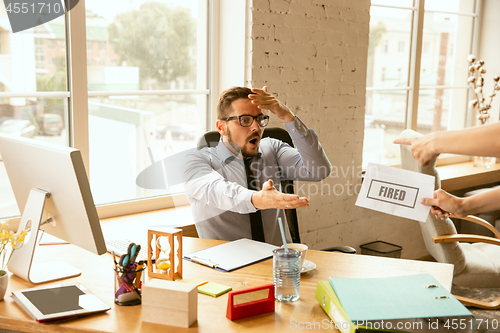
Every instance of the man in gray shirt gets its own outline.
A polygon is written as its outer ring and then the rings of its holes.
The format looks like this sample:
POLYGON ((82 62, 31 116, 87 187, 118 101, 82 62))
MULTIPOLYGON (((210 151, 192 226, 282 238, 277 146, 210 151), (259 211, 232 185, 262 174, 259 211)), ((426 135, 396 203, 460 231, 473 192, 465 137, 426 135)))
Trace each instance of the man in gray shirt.
POLYGON ((267 87, 260 89, 251 89, 243 87, 235 87, 222 92, 217 109, 217 119, 216 126, 222 138, 216 147, 204 148, 187 156, 184 169, 185 190, 191 205, 196 228, 200 237, 232 241, 242 238, 252 238, 276 245, 283 245, 277 220, 277 208, 284 225, 287 241, 291 240, 283 209, 299 208, 310 205, 307 198, 280 192, 280 181, 284 179, 314 181, 321 181, 330 174, 332 167, 324 152, 316 134, 311 130, 283 104, 267 92, 267 87), (269 121, 269 116, 263 113, 267 109, 275 116, 282 120, 296 148, 276 139, 270 138, 262 138, 262 134, 269 121))

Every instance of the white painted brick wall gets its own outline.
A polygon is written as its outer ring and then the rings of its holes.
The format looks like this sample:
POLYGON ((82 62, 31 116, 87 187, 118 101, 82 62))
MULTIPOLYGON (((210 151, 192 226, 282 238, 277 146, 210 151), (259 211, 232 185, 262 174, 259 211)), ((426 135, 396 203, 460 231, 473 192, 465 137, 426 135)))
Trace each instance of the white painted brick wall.
MULTIPOLYGON (((360 187, 360 170, 364 132, 365 83, 369 29, 369 14, 370 0, 253 0, 251 4, 251 53, 249 86, 260 87, 264 85, 304 121, 307 125, 318 133, 321 142, 335 170, 325 181, 316 183, 297 182, 297 192, 310 198, 310 207, 297 210, 302 241, 316 250, 336 245, 351 245, 359 249, 359 245, 380 239, 403 246, 403 256, 407 258, 418 258, 426 255, 418 223, 393 217, 357 207, 355 189, 360 187)), ((283 126, 276 119, 272 119, 270 126, 283 126)))

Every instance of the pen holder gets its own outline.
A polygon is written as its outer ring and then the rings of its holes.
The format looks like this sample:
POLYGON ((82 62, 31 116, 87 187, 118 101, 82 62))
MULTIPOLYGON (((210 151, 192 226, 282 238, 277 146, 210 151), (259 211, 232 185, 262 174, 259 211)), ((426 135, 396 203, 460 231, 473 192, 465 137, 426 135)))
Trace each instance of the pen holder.
POLYGON ((146 269, 146 265, 137 265, 135 264, 127 269, 120 268, 118 267, 114 269, 115 273, 114 283, 115 299, 115 303, 119 305, 129 306, 141 304, 141 291, 143 282, 144 270, 146 269))

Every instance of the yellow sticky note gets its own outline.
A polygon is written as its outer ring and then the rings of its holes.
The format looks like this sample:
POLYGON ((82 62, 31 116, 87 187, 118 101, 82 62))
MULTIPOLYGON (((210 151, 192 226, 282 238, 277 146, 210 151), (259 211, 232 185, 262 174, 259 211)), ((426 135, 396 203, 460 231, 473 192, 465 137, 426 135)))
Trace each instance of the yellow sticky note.
POLYGON ((217 297, 227 292, 232 290, 232 287, 227 286, 220 284, 212 282, 208 282, 208 283, 198 287, 198 292, 206 294, 215 297, 217 297))

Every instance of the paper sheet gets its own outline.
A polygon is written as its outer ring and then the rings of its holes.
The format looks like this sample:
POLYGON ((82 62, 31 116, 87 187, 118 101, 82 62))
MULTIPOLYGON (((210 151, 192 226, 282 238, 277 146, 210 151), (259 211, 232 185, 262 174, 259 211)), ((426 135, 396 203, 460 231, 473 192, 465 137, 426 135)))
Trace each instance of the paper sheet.
POLYGON ((357 206, 367 208, 389 214, 423 222, 425 222, 430 211, 431 206, 425 206, 420 203, 422 198, 432 198, 434 193, 435 179, 433 176, 387 166, 369 163, 366 172, 362 186, 356 202, 357 206))

